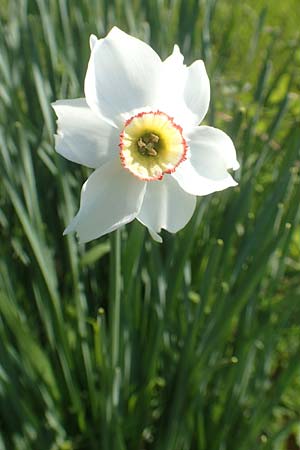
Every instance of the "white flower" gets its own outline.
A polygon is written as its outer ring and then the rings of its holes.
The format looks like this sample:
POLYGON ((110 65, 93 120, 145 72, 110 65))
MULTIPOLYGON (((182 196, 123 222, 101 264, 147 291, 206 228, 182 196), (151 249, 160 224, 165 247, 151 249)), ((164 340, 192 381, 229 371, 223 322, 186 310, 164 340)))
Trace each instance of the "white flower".
POLYGON ((95 169, 83 186, 79 211, 66 230, 65 234, 74 231, 78 233, 81 242, 87 242, 112 231, 136 218, 147 227, 154 239, 161 241, 159 234, 162 228, 174 233, 183 228, 192 217, 196 204, 196 197, 219 191, 237 184, 227 170, 239 168, 234 146, 230 138, 222 131, 212 127, 198 125, 207 113, 210 97, 210 85, 203 61, 198 60, 188 67, 183 64, 183 58, 176 44, 171 55, 163 62, 150 46, 114 27, 104 39, 90 38, 91 54, 85 80, 85 99, 59 100, 53 104, 57 117, 56 151, 68 159, 95 169))

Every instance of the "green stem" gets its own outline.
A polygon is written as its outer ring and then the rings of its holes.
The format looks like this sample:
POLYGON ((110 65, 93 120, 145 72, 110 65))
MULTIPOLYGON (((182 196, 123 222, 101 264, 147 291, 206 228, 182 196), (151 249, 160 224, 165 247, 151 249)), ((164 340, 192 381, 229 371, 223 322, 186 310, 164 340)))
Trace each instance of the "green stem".
POLYGON ((110 431, 109 436, 109 448, 112 450, 118 450, 119 446, 117 438, 119 434, 118 414, 120 385, 120 319, 121 297, 122 280, 121 269, 121 239, 120 230, 116 230, 110 237, 111 241, 110 281, 110 309, 109 313, 110 319, 111 347, 111 381, 111 389, 110 404, 107 417, 110 431))
POLYGON ((112 336, 111 334, 112 350, 112 366, 114 369, 118 366, 119 360, 120 329, 120 312, 121 290, 121 241, 120 230, 116 230, 115 232, 111 234, 111 283, 110 287, 111 315, 111 328, 112 336))

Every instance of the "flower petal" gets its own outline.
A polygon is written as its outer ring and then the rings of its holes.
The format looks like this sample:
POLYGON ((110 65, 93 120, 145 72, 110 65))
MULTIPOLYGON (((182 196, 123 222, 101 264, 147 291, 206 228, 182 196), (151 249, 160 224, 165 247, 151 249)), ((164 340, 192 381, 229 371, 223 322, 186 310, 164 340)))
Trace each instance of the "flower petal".
POLYGON ((163 241, 162 237, 157 233, 151 229, 149 227, 148 229, 149 233, 153 240, 159 243, 162 243, 163 241))
POLYGON ((55 139, 55 145, 56 151, 66 158, 74 162, 93 168, 99 167, 106 162, 118 156, 118 150, 119 137, 118 130, 96 115, 92 111, 87 105, 85 99, 74 99, 72 100, 61 100, 54 103, 52 105, 58 118, 57 123, 58 130, 55 139))
POLYGON ((212 127, 205 126, 201 126, 195 128, 188 136, 190 140, 190 158, 179 166, 173 175, 183 189, 187 192, 194 195, 206 195, 216 191, 224 190, 228 187, 238 185, 226 170, 232 168, 235 170, 239 167, 234 146, 230 137, 220 130, 212 127))
POLYGON ((67 228, 63 234, 67 234, 73 231, 77 231, 81 243, 86 242, 104 235, 133 220, 139 212, 143 200, 146 184, 138 180, 121 167, 120 161, 111 161, 106 164, 92 173, 83 186, 81 194, 80 210, 67 228))
POLYGON ((153 99, 154 93, 158 84, 162 64, 160 58, 150 46, 143 42, 123 32, 115 26, 109 33, 106 38, 98 40, 94 45, 92 50, 85 80, 85 93, 88 104, 94 110, 99 112, 108 118, 113 119, 116 123, 120 123, 120 114, 142 107, 149 105, 153 99))
POLYGON ((98 38, 93 34, 91 34, 90 37, 89 42, 90 46, 90 50, 92 51, 95 45, 98 40, 98 38))
POLYGON ((163 61, 161 75, 161 90, 160 94, 165 95, 169 101, 175 100, 178 96, 183 94, 188 72, 187 66, 183 63, 184 57, 181 53, 178 45, 175 45, 172 54, 167 58, 163 61), (174 99, 173 94, 177 93, 174 99))
POLYGON ((196 205, 196 198, 183 191, 175 180, 169 175, 165 175, 162 181, 154 181, 147 183, 146 191, 141 209, 137 217, 140 222, 147 226, 152 236, 158 241, 160 237, 158 234, 162 228, 175 233, 184 227, 188 222, 192 216, 196 205))
POLYGON ((194 124, 200 124, 204 118, 207 112, 209 106, 210 98, 210 84, 208 76, 205 67, 203 60, 196 60, 192 65, 188 67, 188 74, 185 87, 184 94, 185 103, 193 115, 194 120, 194 124))
POLYGON ((183 63, 183 56, 180 51, 179 47, 175 45, 172 54, 163 62, 162 66, 159 89, 157 95, 155 106, 159 110, 163 111, 174 118, 175 122, 183 127, 185 122, 189 123, 190 115, 185 103, 183 94, 187 76, 187 68, 183 63))
POLYGON ((158 100, 157 104, 159 108, 172 116, 182 127, 187 129, 199 124, 205 116, 208 109, 210 98, 210 85, 203 60, 196 60, 191 66, 187 67, 183 63, 183 56, 180 51, 179 47, 175 44, 173 52, 163 63, 163 68, 161 76, 161 80, 158 100))

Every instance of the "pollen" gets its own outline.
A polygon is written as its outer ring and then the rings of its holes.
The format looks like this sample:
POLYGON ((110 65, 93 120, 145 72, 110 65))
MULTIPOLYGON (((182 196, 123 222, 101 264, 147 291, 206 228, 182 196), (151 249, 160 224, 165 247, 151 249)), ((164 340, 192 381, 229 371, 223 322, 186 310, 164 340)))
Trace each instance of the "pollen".
POLYGON ((174 172, 180 163, 185 160, 188 146, 183 136, 181 127, 175 123, 173 119, 166 114, 160 111, 143 112, 133 116, 125 122, 125 126, 120 136, 120 157, 122 165, 138 178, 147 181, 161 180, 164 174, 174 172))

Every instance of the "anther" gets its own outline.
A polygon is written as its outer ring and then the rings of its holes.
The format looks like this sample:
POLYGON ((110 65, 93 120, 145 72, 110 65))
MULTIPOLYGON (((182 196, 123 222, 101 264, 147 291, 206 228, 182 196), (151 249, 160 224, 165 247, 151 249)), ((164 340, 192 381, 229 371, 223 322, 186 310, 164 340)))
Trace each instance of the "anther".
POLYGON ((158 152, 156 151, 154 147, 152 147, 152 144, 147 144, 146 149, 147 155, 152 156, 157 156, 158 152))
POLYGON ((139 150, 143 150, 146 146, 146 144, 141 137, 138 141, 137 144, 139 148, 139 150))
POLYGON ((137 144, 139 153, 143 155, 144 156, 157 156, 158 154, 158 148, 157 148, 160 138, 159 136, 153 133, 148 133, 138 139, 137 144))
POLYGON ((158 135, 153 134, 155 133, 150 133, 149 137, 150 141, 150 142, 157 143, 158 143, 160 139, 158 135))

